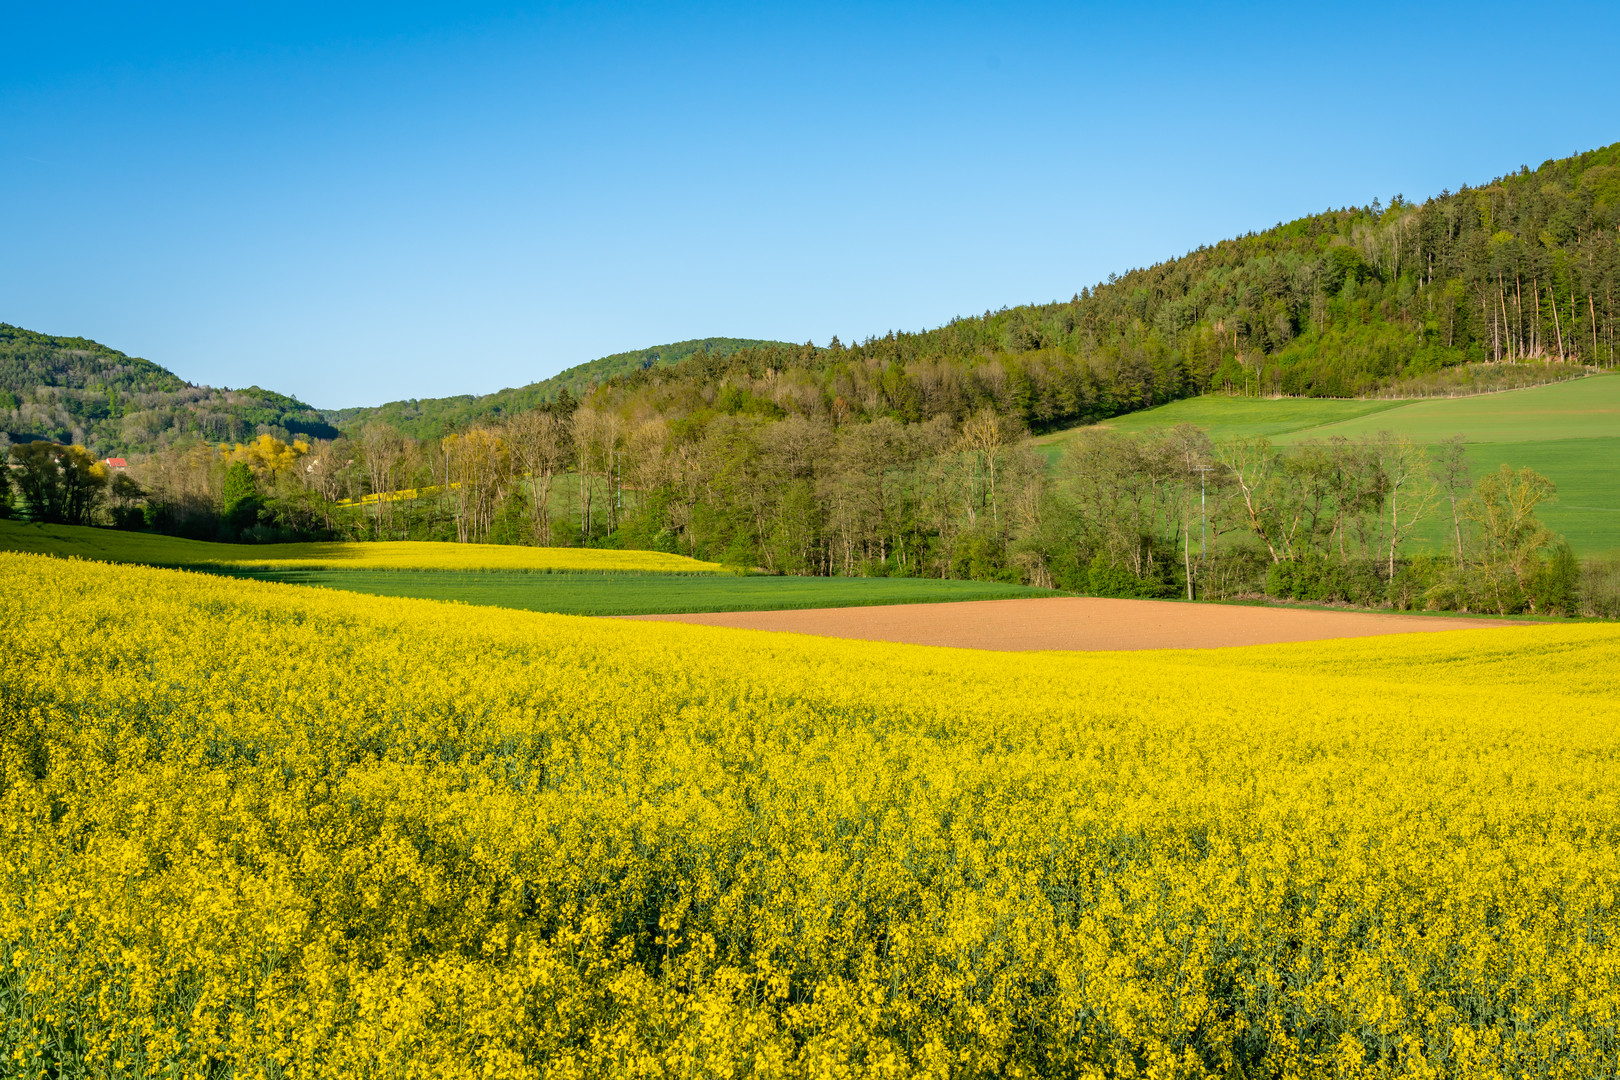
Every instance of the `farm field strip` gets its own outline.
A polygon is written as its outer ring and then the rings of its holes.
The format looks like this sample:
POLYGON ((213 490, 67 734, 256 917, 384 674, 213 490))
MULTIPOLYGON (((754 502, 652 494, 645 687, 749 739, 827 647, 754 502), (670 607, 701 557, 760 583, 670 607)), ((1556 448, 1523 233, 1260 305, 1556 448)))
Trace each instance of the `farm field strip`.
POLYGON ((665 613, 774 610, 984 600, 1053 595, 1050 590, 1008 584, 913 578, 829 578, 660 573, 656 574, 621 573, 442 572, 428 571, 275 570, 269 571, 237 571, 232 575, 374 595, 410 597, 565 614, 602 616, 665 613))
POLYGON ((999 651, 1100 651, 1216 648, 1526 625, 1497 620, 1084 597, 1050 597, 887 607, 632 616, 641 619, 871 641, 999 651))
POLYGON ((91 1074, 516 1077, 727 1074, 740 1062, 781 1075, 1590 1076, 1613 1070, 1620 930, 1619 626, 1535 626, 1202 652, 1003 654, 459 607, 132 567, 0 553, 0 686, 9 724, 0 743, 0 1016, 10 1068, 25 1075, 91 1074))
POLYGON ((0 520, 0 551, 14 551, 166 567, 204 567, 279 570, 313 570, 333 568, 356 570, 553 571, 721 573, 721 565, 660 552, 409 541, 301 543, 255 545, 214 543, 153 534, 71 526, 33 524, 0 520))

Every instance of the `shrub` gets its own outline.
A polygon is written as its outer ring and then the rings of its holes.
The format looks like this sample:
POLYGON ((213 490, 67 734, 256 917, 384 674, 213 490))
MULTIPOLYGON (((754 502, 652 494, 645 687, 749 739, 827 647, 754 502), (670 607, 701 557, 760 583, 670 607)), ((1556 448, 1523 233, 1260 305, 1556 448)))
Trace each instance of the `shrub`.
POLYGON ((1324 558, 1317 553, 1309 552, 1295 559, 1274 564, 1266 575, 1266 592, 1276 598, 1318 603, 1347 603, 1369 606, 1382 602, 1386 590, 1373 565, 1366 560, 1344 561, 1324 558))
POLYGON ((1530 608, 1537 614, 1562 615, 1573 614, 1578 611, 1581 587, 1581 568, 1568 542, 1560 539, 1553 545, 1547 558, 1542 561, 1529 582, 1526 590, 1530 608))
POLYGON ((1611 558, 1589 558, 1581 566, 1579 588, 1579 610, 1586 615, 1607 618, 1620 618, 1620 559, 1611 558))
POLYGON ((1398 564, 1395 575, 1389 582, 1385 591, 1386 603, 1398 610, 1411 610, 1425 604, 1428 595, 1439 581, 1447 567, 1447 562, 1430 555, 1424 554, 1398 564))
POLYGON ((1103 597, 1132 598, 1156 598, 1164 596, 1173 589, 1173 585, 1158 577, 1140 577, 1124 567, 1116 565, 1104 554, 1100 553, 1092 560, 1087 573, 1087 591, 1092 595, 1103 597))

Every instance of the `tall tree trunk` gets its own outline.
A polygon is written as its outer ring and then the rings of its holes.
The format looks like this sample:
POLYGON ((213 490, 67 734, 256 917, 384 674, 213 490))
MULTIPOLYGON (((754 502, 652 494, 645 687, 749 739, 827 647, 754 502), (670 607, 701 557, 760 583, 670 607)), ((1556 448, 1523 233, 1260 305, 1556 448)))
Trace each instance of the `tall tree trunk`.
POLYGON ((1534 319, 1531 325, 1531 338, 1530 355, 1539 357, 1541 352, 1539 332, 1540 326, 1540 308, 1539 277, 1535 276, 1533 280, 1533 295, 1534 319))
POLYGON ((1593 350, 1592 351, 1592 357, 1595 362, 1598 355, 1597 320, 1595 309, 1595 302, 1592 294, 1589 289, 1589 308, 1591 320, 1593 350))
POLYGON ((1525 355, 1524 340, 1524 323, 1522 305, 1522 276, 1516 272, 1515 299, 1515 314, 1516 318, 1515 335, 1516 339, 1515 348, 1516 359, 1523 359, 1525 355))
POLYGON ((1565 355, 1555 291, 1550 284, 1549 290, 1555 325, 1555 331, 1560 363, 1565 359, 1565 355))
POLYGON ((1398 507, 1400 484, 1392 484, 1390 501, 1391 509, 1391 532, 1388 561, 1388 579, 1392 581, 1395 572, 1396 550, 1399 538, 1399 522, 1398 507))
POLYGON ((1513 341, 1505 305, 1505 279, 1499 271, 1499 303, 1501 323, 1502 347, 1503 358, 1511 362, 1513 358, 1513 341))
POLYGON ((1492 361, 1500 360, 1500 342, 1495 311, 1487 311, 1486 289, 1481 286, 1482 317, 1489 320, 1492 342, 1492 361))

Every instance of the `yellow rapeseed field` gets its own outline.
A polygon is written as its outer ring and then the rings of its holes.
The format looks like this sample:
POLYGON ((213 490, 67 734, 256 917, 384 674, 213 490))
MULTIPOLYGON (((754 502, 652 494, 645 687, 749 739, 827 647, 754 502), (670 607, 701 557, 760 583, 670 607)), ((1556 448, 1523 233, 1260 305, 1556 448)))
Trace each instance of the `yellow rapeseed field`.
POLYGON ((1620 1054, 1620 695, 1620 627, 1586 625, 1487 630, 1197 653, 991 654, 473 608, 0 553, 0 1048, 6 1076, 461 1077, 682 1076, 1613 1077, 1620 1054))
POLYGON ((254 545, 213 543, 152 534, 83 527, 0 521, 0 551, 16 551, 158 566, 209 566, 247 569, 478 570, 712 573, 723 571, 718 564, 660 552, 403 541, 294 543, 254 545))

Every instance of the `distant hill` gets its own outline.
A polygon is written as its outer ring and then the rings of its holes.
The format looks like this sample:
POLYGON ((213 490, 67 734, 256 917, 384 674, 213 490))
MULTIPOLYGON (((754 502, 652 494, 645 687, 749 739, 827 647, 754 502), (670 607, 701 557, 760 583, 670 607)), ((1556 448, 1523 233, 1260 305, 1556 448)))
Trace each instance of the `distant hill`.
POLYGON ((741 348, 776 344, 756 339, 706 338, 611 355, 576 366, 539 382, 486 395, 400 401, 374 407, 322 411, 297 399, 255 386, 244 389, 213 388, 190 383, 167 369, 86 338, 52 336, 0 323, 0 432, 16 443, 40 438, 84 445, 98 456, 147 453, 190 441, 238 442, 267 431, 282 437, 331 438, 373 419, 381 419, 418 438, 434 438, 467 423, 494 418, 553 400, 565 389, 579 397, 600 381, 657 366, 673 364, 698 354, 722 358, 741 348))
POLYGON ((187 440, 243 441, 265 430, 287 437, 299 435, 328 438, 338 434, 313 407, 288 396, 254 387, 240 390, 193 385, 161 366, 84 338, 51 336, 0 323, 0 429, 14 442, 40 438, 84 445, 98 455, 151 452, 187 440))
POLYGON ((326 411, 327 421, 348 431, 371 421, 382 421, 415 438, 436 438, 471 422, 495 419, 553 401, 565 390, 576 399, 588 393, 593 386, 645 370, 673 365, 697 357, 721 359, 741 350, 784 346, 777 341, 720 337, 690 340, 610 355, 571 367, 549 378, 520 387, 477 396, 470 395, 391 402, 383 405, 326 411))

